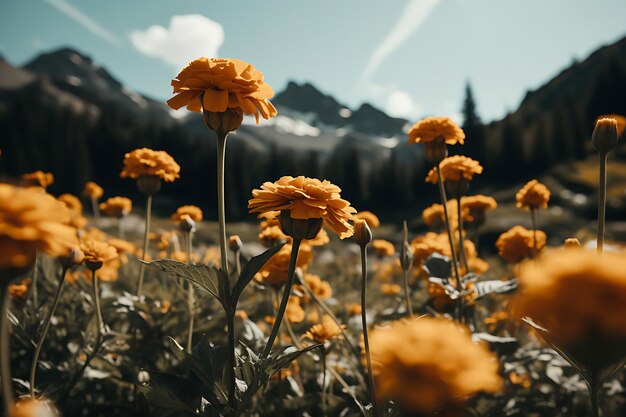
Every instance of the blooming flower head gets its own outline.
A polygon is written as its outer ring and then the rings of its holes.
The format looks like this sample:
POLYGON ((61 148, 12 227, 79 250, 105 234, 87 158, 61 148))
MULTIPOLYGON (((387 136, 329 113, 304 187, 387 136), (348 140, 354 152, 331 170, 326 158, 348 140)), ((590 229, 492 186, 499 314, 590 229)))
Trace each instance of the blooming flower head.
MULTIPOLYGON (((459 181, 462 179, 471 180, 475 174, 482 174, 483 168, 479 162, 471 158, 459 155, 455 155, 445 158, 440 164, 441 175, 444 181, 459 181)), ((438 176, 435 168, 432 168, 429 172, 426 178, 426 181, 437 185, 438 181, 438 176)))
POLYGON ((380 221, 378 217, 373 213, 369 211, 362 211, 354 214, 352 218, 356 220, 359 219, 365 220, 368 226, 372 229, 376 228, 380 226, 380 221))
MULTIPOLYGON (((289 261, 291 256, 292 244, 286 244, 274 255, 267 261, 256 275, 256 279, 264 284, 281 287, 287 280, 289 261)), ((312 251, 311 247, 303 243, 300 247, 297 262, 297 267, 304 268, 312 261, 312 251)))
POLYGON ((83 252, 85 256, 85 262, 102 263, 113 260, 118 257, 118 253, 116 249, 112 246, 105 242, 92 240, 87 240, 80 244, 80 248, 83 252))
POLYGON ((371 246, 374 250, 376 254, 383 257, 386 256, 394 256, 396 252, 395 247, 392 243, 386 240, 380 239, 375 239, 371 241, 371 246))
POLYGON ((101 187, 97 184, 94 182, 90 181, 85 184, 85 186, 83 190, 83 195, 88 198, 97 200, 103 196, 104 192, 103 188, 101 187))
POLYGON ((537 230, 533 234, 533 231, 517 225, 500 235, 496 242, 496 246, 501 257, 508 262, 517 263, 523 260, 534 256, 534 247, 535 243, 534 239, 536 238, 536 248, 539 253, 546 246, 546 235, 543 231, 537 230))
POLYGON ((177 224, 183 219, 183 216, 188 216, 192 220, 196 222, 201 222, 203 218, 203 214, 202 210, 198 207, 194 205, 186 205, 178 208, 175 213, 171 217, 172 221, 177 224))
POLYGON ((318 275, 311 274, 306 272, 303 277, 304 281, 315 295, 319 298, 323 300, 332 297, 333 292, 330 283, 321 279, 318 275))
POLYGON ((451 411, 457 411, 469 397, 479 392, 498 392, 503 385, 498 373, 499 365, 496 356, 482 345, 473 343, 469 332, 464 328, 443 319, 422 318, 417 320, 405 320, 394 323, 388 327, 373 330, 370 337, 371 353, 372 359, 375 364, 374 371, 377 396, 382 399, 393 400, 404 410, 420 415, 429 415, 442 412, 447 413, 438 415, 452 415, 451 411))
POLYGON ((131 212, 132 208, 132 201, 125 197, 121 197, 112 197, 108 199, 104 202, 99 204, 99 208, 102 213, 106 216, 111 217, 115 217, 120 218, 127 215, 131 212))
POLYGON ((300 303, 300 298, 295 296, 290 296, 285 312, 285 319, 292 323, 300 323, 304 321, 306 314, 300 303))
POLYGON ((166 151, 156 151, 146 148, 141 148, 125 154, 124 163, 124 167, 120 175, 123 178, 131 178, 136 179, 142 176, 155 176, 166 182, 172 182, 180 177, 180 167, 172 157, 166 151))
POLYGON ((33 260, 37 251, 45 252, 53 256, 63 256, 68 253, 72 245, 77 243, 76 230, 68 225, 70 218, 70 212, 64 204, 48 194, 5 184, 0 184, 0 269, 27 267, 33 260))
POLYGON ((73 227, 77 229, 81 229, 85 227, 87 223, 87 219, 82 215, 83 211, 83 206, 79 198, 71 194, 63 194, 57 198, 58 200, 64 203, 70 211, 71 215, 70 224, 73 227))
POLYGON ((257 122, 259 121, 259 115, 265 119, 269 119, 278 113, 268 99, 274 96, 274 91, 264 80, 263 74, 256 69, 253 65, 237 59, 209 58, 202 57, 193 61, 179 73, 171 83, 175 96, 166 102, 172 109, 179 109, 185 105, 189 111, 199 112, 203 110, 220 113, 230 109, 241 111, 248 115, 254 115, 257 122))
POLYGON ((303 336, 303 337, 314 341, 318 343, 323 343, 332 339, 342 334, 342 329, 329 315, 324 315, 322 318, 322 322, 311 327, 303 336))
POLYGON ((461 197, 461 205, 464 210, 467 210, 467 216, 464 216, 464 219, 470 222, 475 222, 484 219, 484 213, 489 210, 493 210, 497 207, 497 203, 495 199, 489 196, 481 195, 474 195, 474 196, 461 197))
POLYGON ((413 251, 414 264, 419 265, 429 257, 435 253, 448 256, 451 252, 447 235, 433 232, 429 232, 425 234, 417 237, 412 240, 410 245, 413 251))
POLYGON ((427 143, 439 140, 444 141, 447 145, 463 144, 465 139, 465 134, 462 129, 455 124, 449 117, 428 117, 416 123, 415 123, 408 133, 409 139, 409 143, 427 143))
POLYGON ((534 179, 525 184, 516 194, 517 208, 524 208, 534 210, 540 208, 547 208, 551 193, 545 185, 534 179))
POLYGON ((348 201, 341 199, 340 195, 341 189, 329 182, 302 176, 297 177, 285 176, 273 183, 267 181, 260 188, 252 191, 253 198, 249 202, 248 207, 251 213, 280 212, 286 210, 290 210, 290 217, 294 219, 312 219, 321 218, 327 226, 342 238, 350 237, 353 232, 353 227, 349 222, 355 210, 348 201))
POLYGON ((53 184, 54 182, 54 175, 48 172, 44 172, 40 170, 30 173, 23 174, 22 178, 26 183, 30 185, 39 186, 45 188, 53 184))

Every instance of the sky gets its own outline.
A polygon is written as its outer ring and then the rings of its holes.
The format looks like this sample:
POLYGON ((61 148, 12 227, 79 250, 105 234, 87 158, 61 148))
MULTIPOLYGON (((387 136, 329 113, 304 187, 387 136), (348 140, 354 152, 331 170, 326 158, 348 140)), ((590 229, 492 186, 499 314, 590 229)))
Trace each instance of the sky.
POLYGON ((626 36, 626 0, 296 0, 145 0, 2 0, 0 6, 0 54, 14 65, 23 65, 39 53, 67 45, 91 57, 125 85, 143 94, 165 100, 171 96, 170 81, 188 61, 200 56, 239 58, 254 64, 278 93, 291 81, 309 82, 353 109, 367 101, 393 115, 415 120, 426 115, 447 115, 459 120, 465 84, 471 83, 481 118, 486 121, 495 120, 516 109, 526 92, 539 87, 574 61, 583 59, 596 49, 626 36))

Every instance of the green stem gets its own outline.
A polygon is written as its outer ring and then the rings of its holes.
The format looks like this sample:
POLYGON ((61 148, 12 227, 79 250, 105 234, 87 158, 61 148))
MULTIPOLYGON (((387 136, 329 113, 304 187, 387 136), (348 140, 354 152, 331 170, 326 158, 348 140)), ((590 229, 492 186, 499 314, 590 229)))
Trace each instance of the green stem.
POLYGON ((407 269, 408 270, 403 270, 403 279, 404 295, 407 311, 410 317, 414 317, 414 315, 411 301, 410 296, 410 291, 408 282, 409 280, 409 270, 407 269))
POLYGON ((598 383, 597 379, 593 378, 588 382, 588 386, 590 395, 591 409, 592 413, 592 417, 600 417, 603 415, 600 402, 600 396, 602 383, 598 383))
MULTIPOLYGON (((141 260, 145 262, 148 247, 149 239, 149 233, 151 221, 152 201, 152 194, 147 194, 146 199, 146 216, 143 247, 141 260)), ((140 267, 140 271, 137 289, 137 296, 141 296, 143 285, 146 266, 142 261, 140 267)))
POLYGON ((35 255, 35 260, 33 270, 33 276, 31 282, 31 290, 33 306, 33 310, 36 311, 38 310, 38 292, 37 288, 38 280, 38 268, 40 260, 40 256, 38 252, 35 255))
POLYGON ((238 278, 241 274, 241 250, 239 249, 234 252, 234 254, 236 267, 236 271, 238 278))
POLYGON ((465 269, 466 274, 470 272, 467 257, 464 246, 464 225, 462 213, 461 196, 459 195, 457 199, 458 226, 459 238, 459 247, 460 257, 462 262, 465 269))
POLYGON ((606 202, 607 184, 607 174, 606 170, 607 166, 607 158, 608 152, 600 153, 600 164, 599 171, 600 169, 599 186, 598 213, 597 249, 598 254, 603 254, 605 230, 606 202))
POLYGON ((217 133, 217 181, 218 203, 219 238, 220 242, 221 264, 222 269, 228 274, 229 269, 226 234, 225 213, 225 200, 224 191, 225 185, 224 181, 225 157, 227 133, 217 133))
MULTIPOLYGON (((187 306, 189 318, 188 325, 187 347, 187 351, 191 354, 192 350, 192 343, 194 323, 194 288, 192 284, 188 281, 187 302, 187 306)), ((191 265, 193 264, 192 257, 192 232, 185 232, 186 246, 187 250, 188 264, 191 265)))
MULTIPOLYGON (((369 388, 372 401, 373 411, 374 417, 378 417, 378 407, 375 386, 369 341, 366 308, 366 298, 367 276, 367 259, 366 246, 361 246, 362 275, 361 288, 361 314, 363 334, 367 365, 369 388)), ((408 305, 410 307, 410 301, 408 305)))
POLYGON ((51 320, 55 312, 59 302, 64 282, 65 276, 69 268, 63 268, 58 286, 52 306, 45 320, 42 332, 36 346, 30 370, 29 389, 30 395, 33 399, 35 395, 36 377, 36 373, 39 357, 51 323, 51 320))
POLYGON ((291 254, 288 269, 288 273, 282 298, 269 338, 261 355, 261 359, 268 357, 277 335, 288 303, 292 287, 294 280, 298 254, 301 241, 301 239, 293 237, 293 240, 291 254))
POLYGON ((2 305, 0 311, 1 314, 0 319, 0 375, 2 386, 2 393, 6 417, 11 415, 11 409, 14 401, 10 362, 10 347, 9 320, 8 318, 10 306, 10 296, 7 287, 3 285, 2 292, 2 305))

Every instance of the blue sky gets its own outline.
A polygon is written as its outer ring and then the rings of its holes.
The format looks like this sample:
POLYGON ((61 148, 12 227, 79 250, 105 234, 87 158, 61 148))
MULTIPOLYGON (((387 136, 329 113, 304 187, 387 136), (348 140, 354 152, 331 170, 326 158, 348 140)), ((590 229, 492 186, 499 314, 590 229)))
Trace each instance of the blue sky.
POLYGON ((413 120, 425 115, 449 115, 458 117, 466 80, 472 83, 481 116, 486 120, 496 119, 515 109, 527 90, 537 88, 576 59, 582 59, 599 46, 613 42, 626 35, 626 1, 622 0, 327 0, 304 1, 292 0, 251 0, 227 1, 205 0, 2 0, 0 7, 0 53, 13 64, 23 64, 39 52, 68 45, 90 56, 128 86, 152 97, 165 99, 170 96, 169 82, 188 58, 204 55, 241 58, 257 66, 276 91, 281 91, 289 80, 309 81, 347 105, 355 107, 366 101, 390 112, 413 120))

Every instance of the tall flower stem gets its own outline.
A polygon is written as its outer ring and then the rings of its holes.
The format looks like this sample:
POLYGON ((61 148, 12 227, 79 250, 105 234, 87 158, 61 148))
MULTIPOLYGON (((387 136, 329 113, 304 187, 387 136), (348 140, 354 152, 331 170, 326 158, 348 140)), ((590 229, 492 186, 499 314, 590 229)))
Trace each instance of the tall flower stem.
POLYGON ((323 416, 326 417, 327 415, 326 387, 327 352, 327 351, 324 345, 322 345, 321 350, 322 378, 322 385, 321 389, 322 389, 321 395, 323 416))
POLYGON ((591 409, 592 413, 592 417, 601 417, 603 414, 601 409, 600 398, 601 388, 602 384, 596 378, 592 377, 588 382, 588 386, 590 395, 591 409))
POLYGON ((241 249, 239 249, 235 251, 234 252, 235 263, 237 276, 240 276, 241 274, 241 249))
POLYGON ((93 214, 95 219, 98 220, 100 219, 100 212, 98 203, 98 199, 94 197, 92 197, 90 198, 92 207, 93 214))
MULTIPOLYGON (((192 349, 192 343, 194 323, 194 289, 192 284, 188 281, 187 302, 187 306, 189 318, 188 319, 188 325, 187 348, 188 351, 191 355, 192 349)), ((187 252, 188 264, 191 265, 193 264, 192 257, 192 232, 185 232, 186 248, 187 252)))
POLYGON ((266 358, 269 354, 276 338, 286 309, 294 280, 298 254, 300 245, 302 240, 294 237, 293 240, 291 254, 288 269, 287 281, 286 282, 281 302, 268 340, 261 356, 262 359, 266 358))
POLYGON ((37 288, 38 280, 38 272, 40 260, 40 257, 38 253, 35 254, 35 259, 33 268, 33 272, 31 282, 31 288, 30 293, 32 296, 33 310, 36 311, 38 310, 38 292, 37 288))
POLYGON ((605 229, 606 203, 607 181, 607 158, 608 152, 600 152, 600 164, 599 168, 600 172, 599 179, 599 187, 598 210, 597 252, 600 254, 603 252, 605 229))
POLYGON ((361 293, 361 314, 363 334, 367 365, 369 388, 372 401, 374 417, 378 417, 378 408, 373 375, 373 371, 368 334, 368 330, 366 308, 366 298, 367 276, 367 259, 366 246, 361 246, 361 264, 362 270, 361 293))
POLYGON ((64 282, 65 276, 69 268, 63 268, 53 303, 51 308, 45 320, 42 332, 36 346, 30 370, 29 389, 30 396, 34 398, 35 394, 35 389, 36 373, 39 357, 51 323, 51 320, 55 312, 59 302, 64 282))
POLYGON ((227 133, 217 133, 217 183, 218 205, 219 236, 221 259, 221 268, 228 274, 229 269, 228 260, 225 213, 225 198, 224 194, 225 184, 224 180, 225 164, 225 157, 227 133))
POLYGON ((2 394, 6 416, 11 415, 11 408, 14 401, 12 381, 10 365, 10 346, 9 321, 8 317, 10 305, 10 296, 6 285, 2 285, 2 305, 0 311, 0 382, 2 385, 2 394))
MULTIPOLYGON (((144 238, 141 261, 145 261, 148 247, 149 239, 149 232, 151 223, 151 219, 152 203, 153 198, 152 194, 147 193, 146 198, 146 217, 144 233, 144 238)), ((137 296, 141 296, 143 285, 146 266, 145 263, 142 262, 140 266, 140 271, 137 290, 137 296)))
MULTIPOLYGON (((447 201, 442 174, 441 173, 440 164, 436 164, 436 169, 440 196, 444 212, 445 222, 452 257, 454 277, 455 276, 457 291, 462 292, 463 289, 459 272, 455 247, 451 229, 447 206, 447 201)), ((457 313, 459 317, 462 317, 463 303, 463 297, 459 296, 457 299, 457 313)))
POLYGON ((467 257, 464 246, 464 223, 462 213, 461 195, 457 199, 457 206, 458 222, 459 226, 458 230, 459 238, 459 246, 460 258, 463 263, 464 268, 466 274, 470 272, 467 257))
POLYGON ((534 258, 538 257, 537 237, 537 233, 536 214, 537 210, 536 208, 530 208, 532 226, 533 236, 533 250, 534 258))

